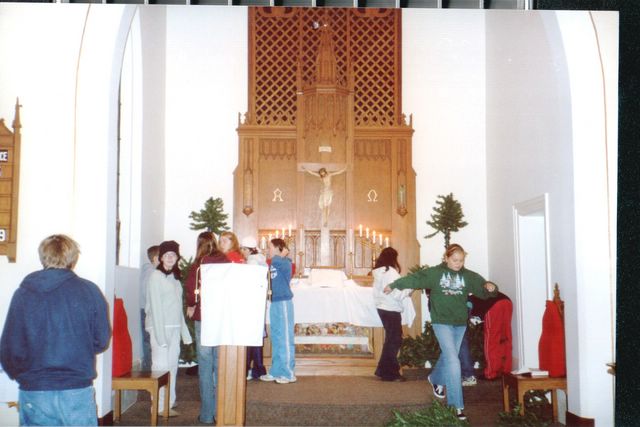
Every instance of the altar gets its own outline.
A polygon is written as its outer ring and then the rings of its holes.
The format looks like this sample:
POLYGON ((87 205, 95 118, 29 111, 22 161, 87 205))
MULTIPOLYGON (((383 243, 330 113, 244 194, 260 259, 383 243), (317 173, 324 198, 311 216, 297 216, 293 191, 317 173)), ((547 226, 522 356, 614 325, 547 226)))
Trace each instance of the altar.
MULTIPOLYGON (((383 327, 374 303, 372 287, 359 285, 353 280, 349 279, 344 281, 341 286, 313 286, 308 279, 293 279, 290 284, 294 295, 293 299, 296 323, 322 323, 341 322, 366 327, 383 327)), ((408 326, 412 324, 416 314, 411 298, 407 298, 403 300, 404 310, 402 317, 402 324, 408 326)))
MULTIPOLYGON (((311 277, 294 278, 291 282, 294 308, 296 356, 296 375, 304 375, 371 374, 371 369, 376 365, 384 340, 384 332, 373 298, 373 288, 369 285, 361 285, 352 279, 348 279, 342 271, 322 271, 324 277, 328 277, 328 273, 333 273, 333 281, 314 283, 311 277), (330 362, 331 358, 340 358, 330 362)), ((402 324, 406 327, 412 324, 417 315, 411 298, 404 298, 403 303, 402 324)), ((267 341, 265 355, 270 355, 270 346, 267 341)), ((270 361, 268 356, 264 362, 268 365, 270 361)), ((267 307, 267 324, 269 316, 267 307)))
MULTIPOLYGON (((381 350, 384 334, 373 303, 370 274, 381 251, 390 246, 397 250, 399 263, 404 272, 419 264, 419 249, 416 233, 415 172, 412 166, 412 118, 402 113, 401 60, 401 14, 399 10, 370 8, 315 11, 299 8, 250 8, 249 13, 249 64, 248 111, 238 114, 238 162, 234 174, 234 201, 233 230, 239 237, 254 236, 264 252, 271 238, 283 238, 298 272, 292 283, 296 321, 297 374, 371 374, 381 350), (309 286, 307 269, 340 270, 350 281, 340 288, 309 286), (384 44, 373 43, 361 37, 372 32, 384 35, 384 44), (368 77, 375 68, 391 70, 373 82, 368 77)), ((422 321, 405 319, 405 333, 413 336, 421 334, 422 321)), ((405 317, 420 311, 419 294, 414 292, 412 307, 407 307, 405 317)), ((270 351, 267 337, 265 354, 268 364, 270 351)))

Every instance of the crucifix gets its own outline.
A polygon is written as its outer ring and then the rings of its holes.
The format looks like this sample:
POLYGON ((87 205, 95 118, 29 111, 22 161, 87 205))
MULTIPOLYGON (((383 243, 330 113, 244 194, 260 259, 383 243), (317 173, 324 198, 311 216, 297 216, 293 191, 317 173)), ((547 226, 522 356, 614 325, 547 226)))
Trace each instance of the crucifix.
POLYGON ((320 192, 318 205, 322 213, 322 226, 323 228, 328 226, 328 219, 333 196, 333 192, 331 184, 331 177, 345 172, 347 168, 346 166, 336 171, 328 171, 325 167, 321 167, 317 172, 307 168, 305 165, 301 165, 302 170, 312 175, 319 177, 322 185, 320 192))

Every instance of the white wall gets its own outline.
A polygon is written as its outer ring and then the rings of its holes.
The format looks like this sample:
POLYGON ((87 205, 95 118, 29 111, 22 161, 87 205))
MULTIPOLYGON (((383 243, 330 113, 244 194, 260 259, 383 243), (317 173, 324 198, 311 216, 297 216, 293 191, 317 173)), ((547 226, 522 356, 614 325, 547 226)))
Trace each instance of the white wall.
MULTIPOLYGON (((613 315, 611 304, 613 282, 608 275, 616 257, 607 253, 610 247, 607 190, 607 158, 604 143, 603 87, 593 30, 588 13, 568 13, 557 21, 555 12, 523 13, 498 12, 487 15, 487 171, 489 268, 492 276, 508 294, 514 294, 515 281, 512 212, 513 204, 549 193, 550 265, 551 280, 559 284, 565 308, 568 384, 568 410, 582 417, 595 418, 598 424, 613 425, 613 378, 606 373, 605 360, 612 361, 613 315)), ((514 345, 521 340, 514 323, 514 345)))
POLYGON ((617 38, 608 36, 606 32, 617 28, 617 14, 592 12, 579 15, 558 12, 558 20, 566 53, 570 80, 572 120, 574 124, 573 135, 574 182, 576 269, 574 303, 567 306, 567 327, 572 333, 567 335, 567 346, 576 350, 567 356, 567 364, 573 368, 568 371, 568 380, 574 380, 569 388, 569 404, 583 416, 613 422, 613 410, 614 377, 606 373, 606 364, 615 360, 615 251, 615 215, 611 215, 615 202, 608 191, 615 190, 616 175, 609 171, 611 154, 616 152, 615 126, 610 130, 606 115, 617 96, 617 68, 605 60, 617 57, 617 38), (596 25, 595 16, 600 17, 600 26, 596 25))
POLYGON ((468 226, 452 236, 452 242, 460 243, 468 253, 466 266, 484 275, 488 275, 486 190, 483 184, 470 185, 469 181, 482 184, 486 178, 485 153, 485 21, 483 11, 456 11, 417 9, 402 9, 402 51, 403 113, 412 114, 415 132, 413 138, 413 164, 416 174, 417 234, 421 247, 420 262, 428 265, 440 264, 444 250, 444 240, 441 234, 429 239, 422 238, 434 231, 426 223, 433 211, 437 195, 453 193, 462 206, 468 226))
POLYGON ((233 208, 233 172, 237 163, 237 138, 238 113, 244 114, 247 110, 248 71, 247 58, 247 9, 243 7, 200 6, 171 8, 166 21, 166 123, 165 127, 166 149, 166 163, 165 238, 180 242, 182 255, 188 257, 195 254, 197 236, 200 231, 190 230, 189 212, 201 210, 209 197, 222 197, 224 204, 224 211, 229 214, 228 225, 232 228, 233 208))
MULTIPOLYGON (((27 271, 41 268, 37 260, 37 247, 42 238, 54 233, 67 233, 80 243, 81 255, 76 271, 79 275, 95 282, 110 301, 113 295, 115 254, 115 147, 118 82, 126 34, 135 6, 43 5, 4 5, 0 17, 0 47, 12 62, 0 76, 0 117, 13 117, 11 100, 19 96, 24 107, 21 114, 23 129, 22 144, 18 261, 15 265, 0 264, 3 300, 7 301, 27 271), (48 36, 34 38, 32 34, 44 34, 48 36)), ((110 383, 111 359, 109 349, 97 360, 96 398, 101 416, 110 410, 110 383)))

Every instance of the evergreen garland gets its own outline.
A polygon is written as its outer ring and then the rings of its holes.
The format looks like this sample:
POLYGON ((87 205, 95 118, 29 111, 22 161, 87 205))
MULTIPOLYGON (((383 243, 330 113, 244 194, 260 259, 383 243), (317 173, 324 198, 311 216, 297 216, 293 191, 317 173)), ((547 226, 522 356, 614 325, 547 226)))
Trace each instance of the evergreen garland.
POLYGON ((446 405, 436 400, 432 402, 431 406, 415 411, 400 412, 396 410, 392 410, 393 418, 384 425, 387 427, 402 427, 425 426, 441 427, 444 426, 470 426, 469 422, 465 420, 458 420, 454 407, 446 405))

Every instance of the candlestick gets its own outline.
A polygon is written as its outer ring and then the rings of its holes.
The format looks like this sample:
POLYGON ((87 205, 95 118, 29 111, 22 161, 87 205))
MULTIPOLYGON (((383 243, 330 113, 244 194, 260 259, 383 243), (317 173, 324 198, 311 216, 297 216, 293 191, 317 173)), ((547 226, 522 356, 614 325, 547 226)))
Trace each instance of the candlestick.
POLYGON ((379 235, 379 245, 382 246, 383 244, 383 236, 381 232, 379 235))
POLYGON ((369 239, 369 228, 367 227, 365 231, 366 231, 366 239, 369 239))
POLYGON ((261 239, 261 249, 265 250, 266 248, 266 240, 265 236, 262 236, 261 239))
POLYGON ((293 225, 289 224, 288 232, 288 236, 291 237, 292 233, 292 226, 293 225))
POLYGON ((270 243, 272 239, 272 235, 270 232, 268 235, 268 240, 270 243))
POLYGON ((359 224, 359 237, 362 237, 363 233, 363 228, 362 224, 359 224))
POLYGON ((279 231, 277 228, 275 231, 275 238, 279 238, 279 231))
POLYGON ((304 264, 304 253, 305 252, 301 251, 299 252, 298 253, 298 264, 297 268, 298 272, 298 278, 301 278, 305 269, 304 264))
POLYGON ((385 247, 389 247, 389 237, 386 237, 385 240, 385 247))

